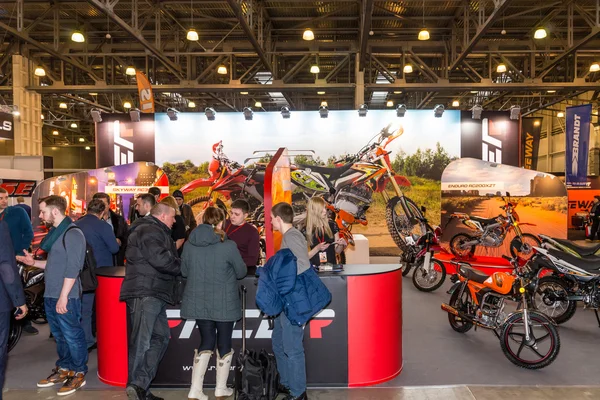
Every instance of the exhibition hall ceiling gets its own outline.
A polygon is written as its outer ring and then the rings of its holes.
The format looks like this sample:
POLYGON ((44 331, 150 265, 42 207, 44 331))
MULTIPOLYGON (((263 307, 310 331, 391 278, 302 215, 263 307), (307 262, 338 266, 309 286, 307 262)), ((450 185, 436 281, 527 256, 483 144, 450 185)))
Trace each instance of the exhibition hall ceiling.
POLYGON ((62 0, 58 1, 0 0, 0 32, 3 38, 0 60, 0 94, 6 104, 13 104, 11 54, 22 54, 32 59, 29 88, 41 93, 46 122, 44 132, 48 143, 54 140, 52 132, 58 128, 72 135, 93 136, 90 109, 125 112, 124 103, 139 104, 134 70, 143 71, 154 86, 157 112, 172 107, 182 111, 202 111, 208 106, 220 111, 241 111, 249 105, 257 111, 279 111, 283 105, 295 110, 316 111, 324 100, 330 110, 352 110, 364 103, 374 110, 405 104, 410 109, 432 108, 437 104, 464 111, 477 104, 489 110, 507 109, 518 104, 524 114, 546 108, 590 91, 594 101, 600 89, 600 53, 598 1, 592 0, 543 1, 531 0, 412 0, 387 1, 365 0, 274 0, 62 0), (38 66, 46 73, 42 78, 34 75, 38 66))

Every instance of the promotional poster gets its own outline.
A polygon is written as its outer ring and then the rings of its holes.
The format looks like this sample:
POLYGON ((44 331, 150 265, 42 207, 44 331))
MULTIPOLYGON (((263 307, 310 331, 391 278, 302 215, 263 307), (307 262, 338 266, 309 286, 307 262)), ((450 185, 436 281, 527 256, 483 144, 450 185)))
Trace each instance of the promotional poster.
POLYGON ((4 179, 0 179, 0 186, 8 191, 9 197, 32 197, 32 196, 38 182, 34 180, 26 180, 4 179))
POLYGON ((520 166, 519 153, 519 120, 510 120, 508 112, 494 111, 484 111, 481 115, 481 119, 472 119, 472 111, 461 111, 461 158, 473 158, 481 160, 515 166, 520 166))
POLYGON ((499 222, 500 226, 493 229, 487 237, 486 245, 477 245, 473 254, 498 257, 504 254, 510 254, 510 242, 515 236, 515 227, 501 222, 507 219, 506 210, 501 208, 509 202, 514 205, 512 213, 523 233, 536 235, 541 233, 556 238, 566 238, 567 214, 567 192, 565 186, 558 177, 540 172, 468 158, 464 158, 452 162, 445 170, 442 176, 442 212, 443 242, 451 248, 453 238, 460 233, 474 237, 481 236, 480 225, 484 227, 499 222), (482 223, 481 219, 496 219, 488 221, 482 223))
POLYGON ((566 182, 567 186, 573 186, 577 187, 586 186, 587 182, 588 155, 589 147, 590 125, 592 105, 590 104, 579 106, 566 108, 566 154, 565 158, 566 166, 566 182))
POLYGON ((33 194, 32 205, 32 221, 34 228, 34 246, 39 243, 48 230, 40 220, 38 200, 50 195, 59 195, 66 199, 68 207, 67 214, 75 221, 85 213, 87 203, 91 200, 93 195, 98 192, 106 192, 111 198, 111 209, 128 220, 130 211, 135 201, 134 196, 141 193, 147 193, 148 189, 153 186, 159 187, 163 193, 169 193, 169 182, 167 177, 161 169, 151 163, 138 162, 134 163, 98 169, 55 177, 45 180, 38 185, 33 194))
POLYGON ((4 113, 0 112, 0 139, 14 140, 14 115, 11 113, 4 113))
POLYGON ((118 114, 102 114, 102 122, 96 124, 96 164, 97 168, 109 167, 117 165, 123 165, 139 161, 154 162, 155 158, 154 129, 154 114, 150 114, 140 113, 140 121, 133 123, 128 115, 118 114))
POLYGON ((530 118, 526 117, 521 119, 522 123, 521 143, 522 161, 523 159, 522 166, 526 169, 533 170, 537 170, 537 164, 542 124, 543 118, 530 118))

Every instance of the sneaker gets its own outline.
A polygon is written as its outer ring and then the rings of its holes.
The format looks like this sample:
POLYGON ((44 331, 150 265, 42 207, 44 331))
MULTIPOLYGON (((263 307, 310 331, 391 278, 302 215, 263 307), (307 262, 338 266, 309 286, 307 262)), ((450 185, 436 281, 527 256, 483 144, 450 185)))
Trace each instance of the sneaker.
POLYGON ((70 370, 68 378, 63 385, 58 391, 57 393, 59 396, 63 396, 68 395, 73 393, 82 387, 86 385, 85 377, 85 373, 81 372, 76 373, 70 370))
POLYGON ((38 329, 37 329, 30 324, 25 324, 27 325, 23 325, 23 332, 24 332, 30 335, 36 335, 39 333, 38 329))
POLYGON ((37 383, 37 387, 44 388, 53 386, 56 384, 64 383, 67 379, 69 374, 68 370, 56 367, 58 368, 53 369, 51 374, 47 378, 42 380, 37 383))
POLYGON ((143 389, 137 386, 132 384, 128 384, 126 388, 126 392, 128 400, 146 400, 147 396, 147 392, 143 389))

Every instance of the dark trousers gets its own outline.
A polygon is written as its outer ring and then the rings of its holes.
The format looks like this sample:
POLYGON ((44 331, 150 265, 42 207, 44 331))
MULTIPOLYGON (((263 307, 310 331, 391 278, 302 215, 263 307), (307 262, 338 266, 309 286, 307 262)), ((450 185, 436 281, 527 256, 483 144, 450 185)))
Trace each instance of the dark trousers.
POLYGON ((201 336, 200 345, 198 349, 199 352, 208 350, 213 351, 216 345, 220 356, 222 357, 230 352, 232 348, 232 334, 235 322, 220 322, 208 320, 196 320, 201 336))
POLYGON ((56 308, 58 299, 50 298, 45 298, 45 309, 48 322, 51 332, 56 341, 57 351, 59 358, 56 362, 56 366, 71 371, 87 373, 88 369, 87 365, 88 355, 85 339, 85 334, 81 324, 81 300, 77 298, 69 298, 67 305, 67 313, 63 314, 57 313, 56 308))
POLYGON ((151 297, 143 297, 127 300, 127 316, 129 341, 128 346, 128 385, 133 384, 147 391, 155 376, 159 364, 168 346, 170 335, 166 312, 167 303, 159 299, 151 297))
POLYGON ((591 234, 590 239, 593 240, 594 240, 596 236, 600 239, 600 232, 598 232, 598 230, 600 226, 600 218, 594 216, 592 220, 593 222, 591 230, 591 234))
POLYGON ((5 378, 5 373, 7 361, 7 352, 8 338, 10 329, 10 325, 11 311, 7 311, 3 312, 0 312, 0 400, 2 399, 2 392, 4 384, 5 378))

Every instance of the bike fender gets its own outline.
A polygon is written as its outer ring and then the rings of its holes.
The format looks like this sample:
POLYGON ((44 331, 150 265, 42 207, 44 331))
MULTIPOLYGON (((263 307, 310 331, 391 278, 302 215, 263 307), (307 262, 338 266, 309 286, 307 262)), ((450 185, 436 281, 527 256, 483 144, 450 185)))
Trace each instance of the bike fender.
POLYGON ((532 226, 537 226, 536 224, 532 223, 525 223, 519 222, 519 226, 525 226, 523 225, 532 226))
POLYGON ((451 287, 446 293, 452 295, 456 290, 462 283, 463 282, 457 281, 459 282, 454 283, 451 287))
POLYGON ((213 185, 214 181, 207 178, 201 178, 190 182, 180 188, 180 191, 185 194, 190 192, 200 187, 209 187, 213 185))

